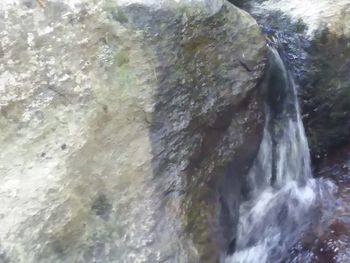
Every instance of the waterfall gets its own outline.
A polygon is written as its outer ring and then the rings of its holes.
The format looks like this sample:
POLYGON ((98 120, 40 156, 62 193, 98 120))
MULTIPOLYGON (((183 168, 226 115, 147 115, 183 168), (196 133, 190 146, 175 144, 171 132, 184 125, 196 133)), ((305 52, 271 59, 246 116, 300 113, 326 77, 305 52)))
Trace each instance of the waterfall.
POLYGON ((268 100, 266 104, 266 121, 263 138, 258 155, 248 174, 249 198, 240 205, 239 220, 234 254, 226 256, 225 263, 245 263, 284 262, 289 250, 300 238, 303 232, 312 227, 312 223, 320 222, 323 217, 321 200, 333 190, 333 186, 327 181, 312 178, 308 145, 298 105, 296 87, 292 75, 287 69, 277 49, 272 42, 269 47, 270 67, 268 81, 268 100))

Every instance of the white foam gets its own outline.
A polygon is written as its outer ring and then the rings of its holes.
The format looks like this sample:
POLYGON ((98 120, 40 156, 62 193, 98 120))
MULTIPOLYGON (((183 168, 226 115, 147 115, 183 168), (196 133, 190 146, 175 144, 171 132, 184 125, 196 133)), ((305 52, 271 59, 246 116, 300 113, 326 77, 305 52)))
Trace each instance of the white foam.
POLYGON ((285 99, 282 98, 283 106, 293 98, 295 110, 291 112, 278 112, 282 120, 270 127, 268 123, 272 116, 268 110, 263 139, 258 156, 248 176, 253 183, 253 198, 241 204, 239 221, 236 240, 236 251, 233 255, 226 258, 225 263, 265 263, 284 255, 289 247, 294 244, 302 231, 307 227, 322 190, 317 180, 312 178, 308 145, 300 115, 299 108, 296 97, 296 86, 277 51, 271 47, 272 60, 276 66, 277 72, 282 78, 275 88, 286 89, 285 99), (255 178, 262 178, 259 183, 255 178), (279 132, 271 132, 277 128, 279 132), (277 168, 274 175, 273 167, 277 168), (273 144, 271 137, 275 140, 273 144), (292 117, 294 112, 296 116, 292 117))

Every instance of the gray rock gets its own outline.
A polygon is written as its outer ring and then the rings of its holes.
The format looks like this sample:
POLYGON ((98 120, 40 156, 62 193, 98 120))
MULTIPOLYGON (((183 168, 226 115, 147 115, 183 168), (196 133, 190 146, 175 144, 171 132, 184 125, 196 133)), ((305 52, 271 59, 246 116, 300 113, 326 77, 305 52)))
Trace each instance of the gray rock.
POLYGON ((311 45, 307 50, 309 54, 310 64, 308 73, 308 80, 304 85, 302 96, 302 103, 306 130, 309 138, 311 150, 315 159, 319 159, 332 150, 339 147, 350 143, 350 81, 349 77, 350 63, 350 47, 349 45, 350 37, 343 35, 338 35, 327 28, 320 30, 311 41, 311 45))
POLYGON ((254 156, 260 143, 264 117, 263 100, 259 86, 265 66, 265 39, 256 23, 248 14, 221 0, 209 1, 118 1, 118 5, 110 1, 38 1, 38 5, 30 1, 7 0, 1 3, 0 44, 0 137, 1 149, 0 167, 2 182, 0 189, 0 250, 10 262, 212 262, 218 259, 219 250, 228 245, 218 230, 219 186, 225 176, 228 163, 235 163, 236 173, 241 176, 254 156))

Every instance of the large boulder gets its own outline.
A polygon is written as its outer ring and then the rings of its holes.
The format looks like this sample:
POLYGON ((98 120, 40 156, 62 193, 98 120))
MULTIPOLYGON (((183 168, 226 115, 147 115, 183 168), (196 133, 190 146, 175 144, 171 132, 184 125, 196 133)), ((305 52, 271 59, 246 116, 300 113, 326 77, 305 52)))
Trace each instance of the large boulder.
POLYGON ((1 179, 0 190, 0 262, 215 262, 220 252, 235 235, 234 229, 229 237, 222 235, 219 229, 220 207, 220 182, 232 182, 226 177, 242 176, 255 155, 261 139, 264 119, 263 98, 259 88, 265 65, 265 39, 256 23, 248 14, 221 0, 144 1, 130 0, 126 1, 9 0, 0 2, 0 108, 1 179), (226 173, 230 162, 235 173, 226 173))
POLYGON ((305 89, 303 93, 303 106, 305 114, 305 120, 306 130, 310 138, 311 149, 317 159, 338 147, 350 143, 350 79, 349 75, 350 69, 350 24, 347 22, 350 18, 350 2, 344 1, 336 5, 330 4, 329 8, 324 7, 324 12, 320 12, 318 27, 311 36, 311 45, 307 48, 310 58, 309 74, 310 81, 306 82, 305 89))
POLYGON ((321 29, 311 41, 311 45, 308 49, 310 60, 308 76, 309 80, 305 82, 304 89, 302 93, 302 103, 306 130, 310 140, 311 150, 316 160, 321 158, 332 150, 350 142, 350 79, 349 75, 350 65, 350 48, 349 43, 350 39, 350 35, 339 35, 327 27, 321 29))

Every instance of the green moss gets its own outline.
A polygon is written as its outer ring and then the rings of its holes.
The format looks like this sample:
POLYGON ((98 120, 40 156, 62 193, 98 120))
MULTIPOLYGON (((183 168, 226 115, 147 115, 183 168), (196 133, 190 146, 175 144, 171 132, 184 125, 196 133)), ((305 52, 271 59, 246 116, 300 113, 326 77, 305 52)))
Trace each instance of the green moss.
POLYGON ((118 10, 117 11, 115 17, 116 20, 121 23, 121 24, 126 23, 128 22, 128 18, 126 16, 122 11, 118 10))
POLYGON ((184 57, 186 62, 190 62, 193 57, 198 51, 202 51, 205 52, 205 48, 208 44, 213 43, 213 39, 209 38, 211 37, 203 36, 199 36, 186 42, 183 46, 183 51, 184 57))
POLYGON ((123 51, 120 51, 116 54, 115 59, 117 63, 118 66, 120 67, 124 65, 125 64, 129 63, 129 56, 127 52, 122 50, 123 51))
POLYGON ((128 22, 128 18, 127 17, 121 10, 117 9, 117 10, 112 12, 112 15, 113 19, 121 23, 121 24, 126 23, 128 22))
POLYGON ((292 30, 297 33, 302 33, 306 30, 307 26, 306 25, 303 21, 302 19, 297 19, 299 20, 292 25, 292 30))

